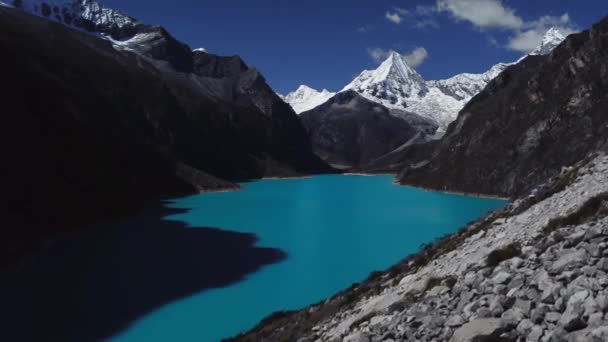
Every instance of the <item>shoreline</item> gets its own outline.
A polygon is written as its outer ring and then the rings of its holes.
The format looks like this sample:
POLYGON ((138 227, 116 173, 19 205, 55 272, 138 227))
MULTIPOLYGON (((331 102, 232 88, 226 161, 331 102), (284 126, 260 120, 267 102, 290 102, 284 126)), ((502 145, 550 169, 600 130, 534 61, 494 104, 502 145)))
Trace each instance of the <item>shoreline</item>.
POLYGON ((415 186, 410 184, 401 184, 396 180, 392 183, 398 186, 404 186, 411 187, 422 190, 428 192, 440 193, 454 195, 473 197, 487 199, 503 200, 509 202, 514 200, 510 198, 493 195, 484 194, 468 192, 455 191, 445 190, 440 190, 432 188, 419 186, 415 186))
MULTIPOLYGON (((311 178, 316 175, 304 175, 302 176, 287 176, 283 177, 279 176, 263 177, 258 179, 255 179, 247 181, 247 182, 259 180, 274 180, 293 179, 304 179, 311 178)), ((324 174, 320 174, 318 175, 322 175, 324 174)))
MULTIPOLYGON (((398 182, 396 178, 393 181, 393 185, 400 186, 410 187, 428 192, 471 197, 486 199, 502 200, 509 202, 513 200, 511 198, 485 194, 470 192, 444 190, 440 190, 428 187, 418 186, 410 184, 402 184, 398 182)), ((279 180, 302 179, 308 179, 315 176, 326 175, 335 175, 333 174, 310 174, 312 175, 294 176, 287 176, 283 177, 279 176, 264 177, 256 179, 252 179, 236 183, 236 187, 232 188, 210 189, 202 189, 198 191, 199 194, 206 193, 212 193, 233 192, 240 191, 243 187, 239 184, 263 180, 279 180)), ((352 172, 348 172, 346 173, 341 173, 338 175, 351 176, 371 177, 376 176, 396 176, 396 174, 388 172, 380 173, 352 172)))

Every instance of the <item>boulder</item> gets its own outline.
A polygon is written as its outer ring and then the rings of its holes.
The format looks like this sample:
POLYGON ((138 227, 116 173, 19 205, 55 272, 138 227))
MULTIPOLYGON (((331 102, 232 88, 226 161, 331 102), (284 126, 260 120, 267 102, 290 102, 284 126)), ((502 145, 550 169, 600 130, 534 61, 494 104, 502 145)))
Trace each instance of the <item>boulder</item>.
POLYGON ((504 327, 500 319, 480 319, 474 320, 464 325, 455 331, 449 342, 471 342, 478 341, 485 337, 494 336, 499 333, 504 327))

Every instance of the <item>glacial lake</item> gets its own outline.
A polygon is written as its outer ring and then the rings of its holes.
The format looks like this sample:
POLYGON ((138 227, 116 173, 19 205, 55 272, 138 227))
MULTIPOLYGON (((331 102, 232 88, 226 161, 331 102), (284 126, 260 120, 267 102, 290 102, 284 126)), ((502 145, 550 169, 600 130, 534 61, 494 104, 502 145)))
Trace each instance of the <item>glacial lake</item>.
POLYGON ((421 244, 430 242, 503 205, 505 201, 432 192, 394 185, 392 176, 323 175, 299 179, 265 180, 243 183, 242 191, 199 194, 168 201, 162 210, 152 210, 136 218, 110 225, 104 225, 71 235, 50 245, 43 254, 32 258, 17 274, 0 279, 0 300, 3 304, 1 320, 7 325, 0 334, 16 335, 27 340, 56 337, 64 341, 104 339, 119 342, 152 341, 218 341, 252 327, 261 319, 275 311, 301 308, 326 298, 356 282, 364 280, 371 271, 385 269, 418 250, 421 244))

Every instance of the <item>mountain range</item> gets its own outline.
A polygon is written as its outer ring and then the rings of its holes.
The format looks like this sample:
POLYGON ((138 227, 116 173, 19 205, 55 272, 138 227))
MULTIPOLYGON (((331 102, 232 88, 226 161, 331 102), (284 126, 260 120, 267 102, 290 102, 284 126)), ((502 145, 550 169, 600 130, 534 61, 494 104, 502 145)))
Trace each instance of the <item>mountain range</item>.
POLYGON ((23 1, 0 7, 0 69, 4 81, 0 87, 3 96, 4 120, 0 140, 5 157, 12 161, 0 169, 0 186, 3 190, 2 211, 6 221, 0 233, 0 260, 19 254, 31 244, 63 231, 129 214, 161 198, 200 191, 239 188, 234 182, 270 176, 293 176, 333 171, 313 153, 305 129, 292 109, 275 94, 258 71, 249 67, 239 56, 218 56, 198 50, 194 51, 174 38, 160 26, 147 25, 89 0, 59 1, 23 1))
MULTIPOLYGON (((493 79, 508 67, 516 63, 498 63, 485 72, 480 74, 466 73, 459 74, 444 80, 433 80, 427 81, 396 52, 392 52, 375 70, 365 70, 350 83, 340 91, 354 90, 366 98, 381 104, 391 109, 405 110, 434 121, 438 124, 440 136, 446 130, 449 123, 455 120, 459 111, 493 79)), ((332 93, 326 90, 319 92, 302 84, 298 90, 282 98, 299 113, 311 109, 326 101, 332 93)), ((566 38, 556 29, 552 28, 544 35, 541 45, 532 51, 529 55, 546 55, 566 38)))

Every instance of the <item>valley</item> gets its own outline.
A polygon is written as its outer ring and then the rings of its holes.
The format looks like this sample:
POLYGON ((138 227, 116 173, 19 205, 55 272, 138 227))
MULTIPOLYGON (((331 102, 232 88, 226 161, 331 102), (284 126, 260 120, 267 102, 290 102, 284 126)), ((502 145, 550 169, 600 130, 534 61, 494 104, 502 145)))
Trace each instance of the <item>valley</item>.
MULTIPOLYGON (((280 60, 268 46, 251 49, 258 41, 221 42, 248 50, 254 61, 188 45, 195 33, 209 38, 218 32, 184 30, 185 18, 166 17, 188 40, 181 41, 164 27, 148 23, 93 0, 0 0, 0 94, 4 108, 0 144, 5 161, 0 168, 3 224, 0 233, 0 294, 4 319, 0 337, 7 340, 218 341, 378 342, 431 341, 468 342, 602 342, 608 340, 608 134, 608 16, 580 30, 567 14, 527 20, 498 0, 479 0, 484 10, 503 9, 497 28, 522 58, 498 62, 482 73, 452 73, 427 81, 418 70, 428 51, 418 60, 392 49, 375 50, 375 68, 350 75, 348 85, 318 91, 302 83, 294 92, 279 94, 264 75, 288 77, 273 69, 263 74, 256 66, 259 54, 280 60)), ((434 7, 389 8, 382 20, 394 33, 423 16, 430 27, 420 37, 468 23, 474 27, 461 34, 482 34, 496 28, 467 15, 479 9, 459 10, 469 0, 437 0, 434 7)), ((235 29, 240 36, 276 23, 291 31, 294 10, 278 7, 284 15, 235 29)), ((276 39, 273 46, 291 45, 281 31, 257 35, 256 40, 276 39)), ((356 42, 367 40, 379 25, 358 27, 356 42)), ((316 25, 303 42, 314 44, 316 25)), ((237 25, 250 19, 246 16, 228 22, 237 25)), ((254 11, 235 7, 234 14, 254 11)))

